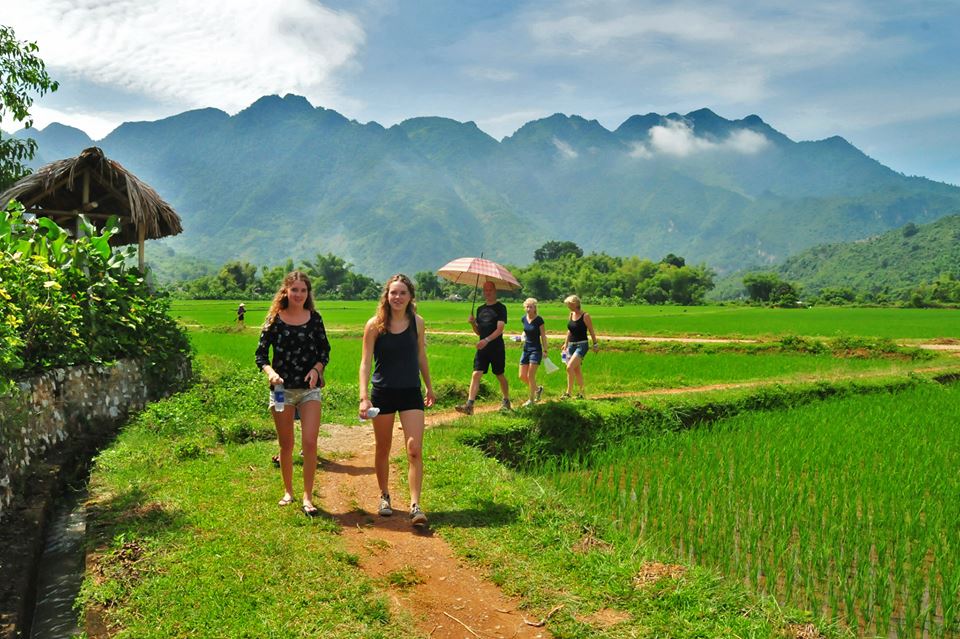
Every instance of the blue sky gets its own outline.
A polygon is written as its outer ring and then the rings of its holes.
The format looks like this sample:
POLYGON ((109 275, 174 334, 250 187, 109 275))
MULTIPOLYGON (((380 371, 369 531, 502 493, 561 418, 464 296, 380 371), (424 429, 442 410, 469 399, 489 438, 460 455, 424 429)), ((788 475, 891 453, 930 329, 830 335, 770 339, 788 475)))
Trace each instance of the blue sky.
POLYGON ((34 115, 38 128, 54 120, 80 127, 98 140, 123 121, 157 119, 197 107, 214 106, 233 114, 264 94, 296 93, 354 119, 390 125, 412 116, 437 115, 475 123, 499 140, 526 122, 558 112, 581 115, 613 129, 632 114, 686 112, 707 107, 732 120, 754 113, 796 141, 842 135, 869 155, 898 171, 960 185, 960 75, 955 66, 960 56, 960 11, 956 0, 692 0, 679 2, 610 0, 437 1, 431 0, 155 0, 147 3, 124 0, 0 0, 0 21, 15 28, 18 38, 37 42, 61 90, 36 101, 34 115))

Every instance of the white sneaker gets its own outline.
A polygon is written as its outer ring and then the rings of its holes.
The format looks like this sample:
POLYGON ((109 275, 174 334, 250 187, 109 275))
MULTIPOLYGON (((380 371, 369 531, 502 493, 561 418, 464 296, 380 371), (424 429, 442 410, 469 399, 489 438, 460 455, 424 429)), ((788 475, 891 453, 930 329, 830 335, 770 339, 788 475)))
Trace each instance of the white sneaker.
POLYGON ((381 516, 391 516, 393 513, 391 506, 389 494, 383 494, 381 497, 378 510, 378 514, 381 516))

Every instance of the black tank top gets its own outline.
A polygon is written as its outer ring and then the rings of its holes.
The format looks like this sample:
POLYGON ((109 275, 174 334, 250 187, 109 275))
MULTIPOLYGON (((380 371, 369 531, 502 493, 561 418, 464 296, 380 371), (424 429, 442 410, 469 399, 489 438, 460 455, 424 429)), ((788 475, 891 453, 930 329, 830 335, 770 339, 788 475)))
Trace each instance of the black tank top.
POLYGON ((588 333, 586 324, 584 318, 584 314, 582 314, 578 320, 568 320, 569 342, 583 342, 588 341, 587 333, 588 333))
POLYGON ((372 378, 372 385, 377 388, 394 388, 398 389, 419 388, 420 384, 416 319, 411 317, 407 330, 395 335, 388 330, 377 337, 374 347, 375 367, 372 378))

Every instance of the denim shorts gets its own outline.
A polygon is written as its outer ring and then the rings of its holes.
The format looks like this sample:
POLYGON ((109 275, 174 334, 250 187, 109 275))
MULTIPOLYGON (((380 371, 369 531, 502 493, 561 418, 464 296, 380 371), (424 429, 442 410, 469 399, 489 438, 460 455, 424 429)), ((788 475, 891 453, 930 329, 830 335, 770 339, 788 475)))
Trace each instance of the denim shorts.
POLYGON ((581 342, 572 342, 568 344, 567 349, 568 359, 577 353, 582 360, 589 351, 589 341, 583 341, 581 342))
POLYGON ((521 365, 534 364, 540 364, 543 358, 543 353, 542 349, 529 349, 525 346, 521 354, 520 363, 521 365))
MULTIPOLYGON (((304 403, 311 401, 322 402, 321 388, 305 389, 285 389, 284 394, 284 406, 288 405, 296 407, 304 403)), ((269 408, 273 408, 275 404, 272 390, 271 390, 268 404, 269 408)))

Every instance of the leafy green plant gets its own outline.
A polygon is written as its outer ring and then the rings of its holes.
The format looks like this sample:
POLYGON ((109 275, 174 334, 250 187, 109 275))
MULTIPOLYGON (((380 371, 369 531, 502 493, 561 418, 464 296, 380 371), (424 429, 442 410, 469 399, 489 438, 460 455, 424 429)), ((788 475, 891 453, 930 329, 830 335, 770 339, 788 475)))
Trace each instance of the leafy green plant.
POLYGON ((177 369, 191 352, 187 337, 170 317, 168 300, 151 292, 139 272, 125 266, 134 249, 114 249, 109 241, 119 229, 117 217, 111 217, 100 231, 81 215, 78 221, 78 237, 74 238, 50 219, 29 217, 20 203, 11 202, 0 213, 0 343, 4 347, 0 356, 0 377, 8 387, 13 376, 54 367, 111 361, 121 358, 135 358, 143 361, 148 385, 152 391, 158 391, 181 377, 177 369))

